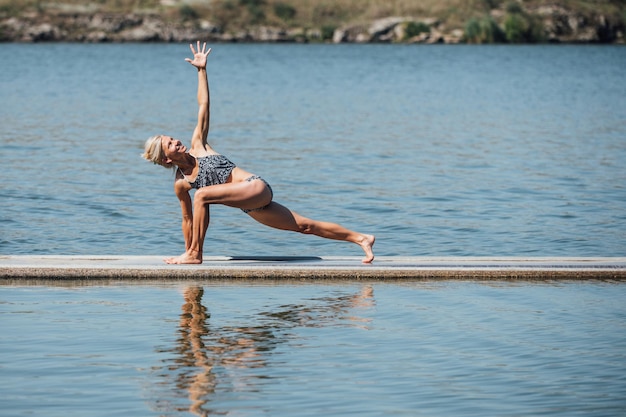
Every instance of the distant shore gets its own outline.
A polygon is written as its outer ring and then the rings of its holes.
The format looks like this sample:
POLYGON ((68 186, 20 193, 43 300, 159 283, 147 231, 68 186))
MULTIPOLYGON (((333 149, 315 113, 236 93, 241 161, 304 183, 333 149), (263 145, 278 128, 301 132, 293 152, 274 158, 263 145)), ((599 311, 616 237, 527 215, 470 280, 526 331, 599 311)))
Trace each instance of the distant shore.
POLYGON ((175 14, 161 10, 110 11, 84 7, 49 7, 45 9, 18 11, 0 8, 0 42, 82 42, 93 43, 116 42, 185 42, 202 39, 212 42, 387 43, 455 44, 460 43, 577 43, 624 44, 626 12, 609 14, 598 12, 581 12, 557 5, 523 8, 512 3, 505 7, 499 7, 461 22, 428 16, 390 16, 360 20, 356 23, 344 22, 303 27, 293 22, 287 24, 273 18, 253 24, 248 22, 226 23, 215 14, 199 13, 185 3, 185 7, 179 6, 175 14))

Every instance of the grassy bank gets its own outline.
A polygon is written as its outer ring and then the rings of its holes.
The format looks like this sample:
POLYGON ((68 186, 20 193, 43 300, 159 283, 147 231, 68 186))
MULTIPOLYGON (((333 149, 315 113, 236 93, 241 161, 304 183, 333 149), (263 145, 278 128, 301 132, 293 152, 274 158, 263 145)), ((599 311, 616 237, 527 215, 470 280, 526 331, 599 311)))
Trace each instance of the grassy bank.
POLYGON ((542 8, 559 8, 582 21, 598 21, 598 16, 609 21, 614 29, 622 32, 626 24, 626 1, 622 0, 371 0, 98 0, 94 1, 76 0, 0 0, 0 17, 31 15, 108 13, 142 13, 157 14, 167 22, 191 24, 202 21, 209 22, 224 33, 234 33, 255 26, 269 26, 288 30, 298 28, 321 30, 322 38, 329 39, 337 28, 351 26, 366 25, 377 19, 392 16, 410 17, 416 20, 425 19, 436 22, 440 31, 463 30, 466 41, 478 43, 491 42, 522 42, 545 41, 545 17, 538 16, 542 8))

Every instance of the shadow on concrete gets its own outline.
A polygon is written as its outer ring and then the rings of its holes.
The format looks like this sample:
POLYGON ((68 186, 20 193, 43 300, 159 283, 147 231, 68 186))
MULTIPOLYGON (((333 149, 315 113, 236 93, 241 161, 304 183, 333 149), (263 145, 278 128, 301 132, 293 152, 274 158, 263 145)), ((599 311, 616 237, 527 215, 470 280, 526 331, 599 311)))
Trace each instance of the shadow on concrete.
POLYGON ((254 261, 277 262, 291 262, 314 261, 320 261, 323 259, 321 257, 313 256, 233 256, 229 257, 229 261, 254 261))

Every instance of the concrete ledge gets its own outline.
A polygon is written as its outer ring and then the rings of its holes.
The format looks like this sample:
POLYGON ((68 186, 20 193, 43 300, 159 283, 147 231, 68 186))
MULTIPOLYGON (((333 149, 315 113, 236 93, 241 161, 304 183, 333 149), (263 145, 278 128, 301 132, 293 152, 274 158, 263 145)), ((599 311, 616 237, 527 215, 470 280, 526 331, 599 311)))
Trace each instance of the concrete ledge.
POLYGON ((155 280, 159 281, 178 280, 330 280, 419 280, 428 279, 439 280, 462 279, 499 280, 626 280, 626 258, 534 258, 512 257, 377 257, 372 265, 361 264, 359 257, 328 257, 258 256, 206 257, 202 265, 166 265, 161 256, 61 256, 0 255, 0 284, 25 283, 30 280, 55 281, 66 280, 155 280))

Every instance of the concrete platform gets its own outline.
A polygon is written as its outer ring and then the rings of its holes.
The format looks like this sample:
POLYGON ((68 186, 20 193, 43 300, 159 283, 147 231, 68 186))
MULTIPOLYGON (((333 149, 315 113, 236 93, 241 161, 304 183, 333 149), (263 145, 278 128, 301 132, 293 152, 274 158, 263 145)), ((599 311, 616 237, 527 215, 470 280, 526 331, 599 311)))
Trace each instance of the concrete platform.
POLYGON ((145 280, 167 281, 172 280, 336 280, 439 280, 462 279, 497 280, 626 280, 626 258, 534 258, 512 257, 377 257, 372 265, 361 264, 359 257, 329 257, 257 256, 206 257, 202 265, 168 265, 163 262, 163 256, 48 256, 0 255, 0 284, 26 283, 32 280, 48 281, 55 280, 124 280, 128 281, 145 280))

